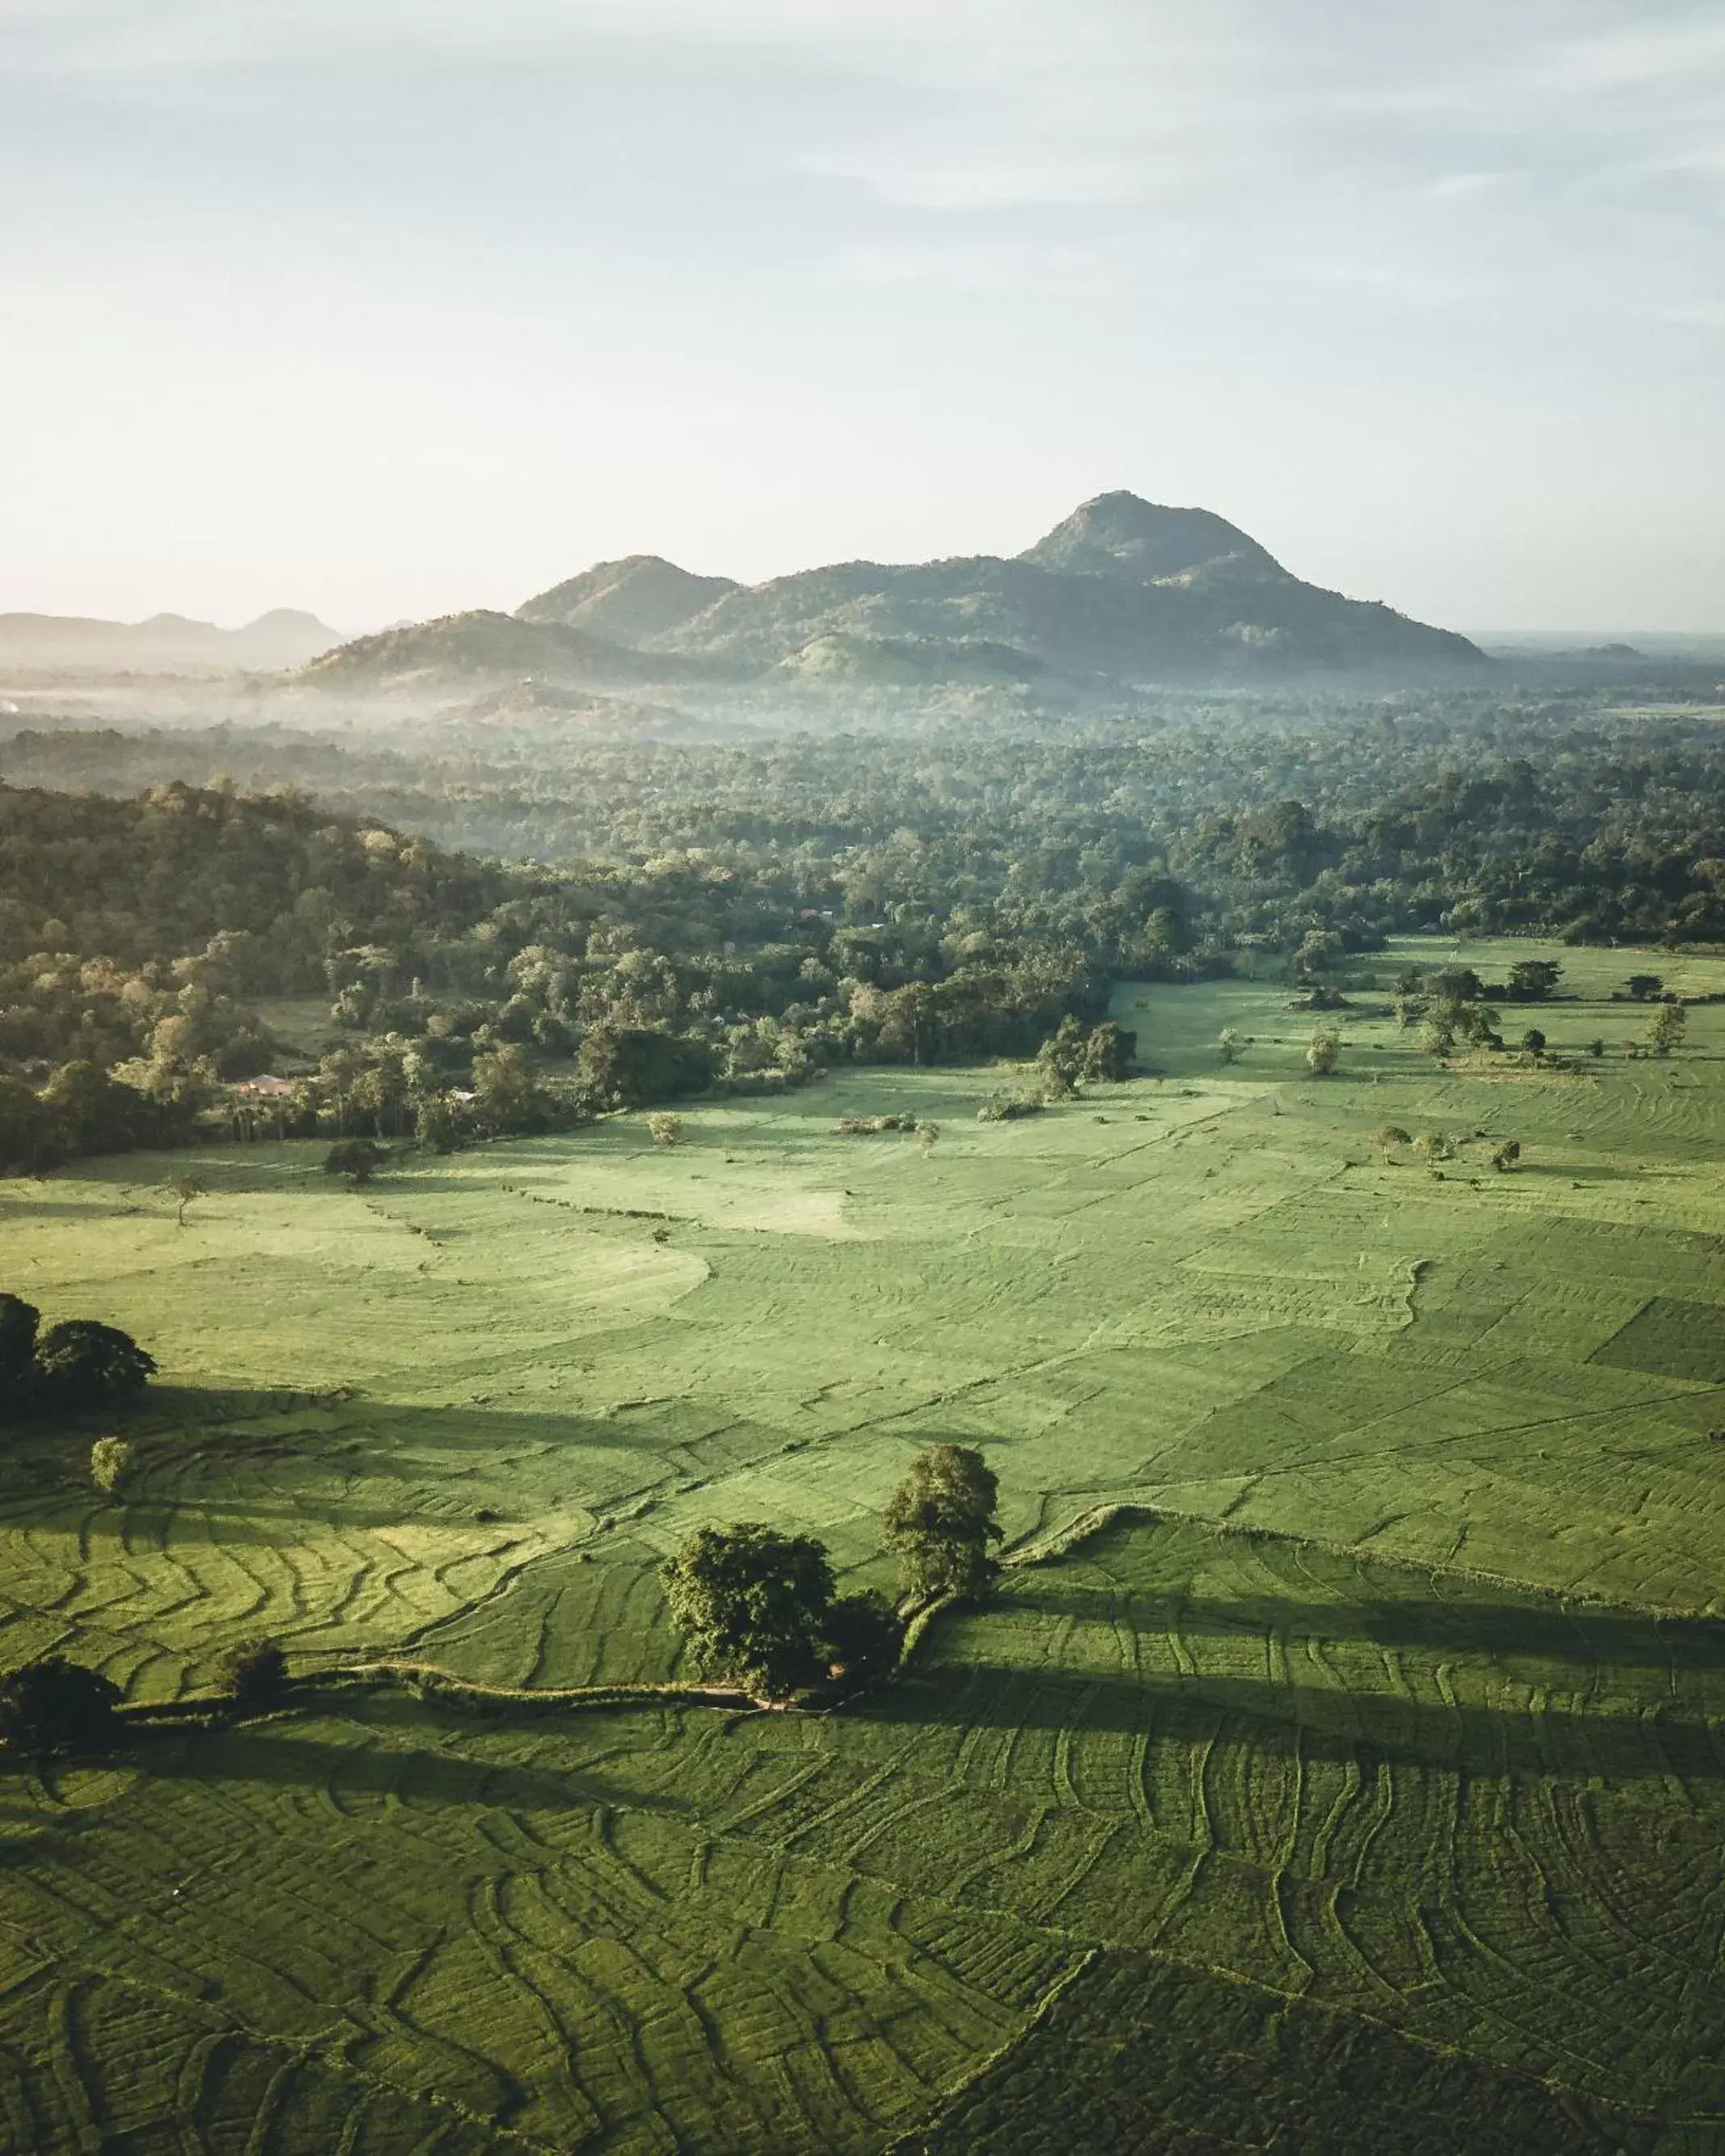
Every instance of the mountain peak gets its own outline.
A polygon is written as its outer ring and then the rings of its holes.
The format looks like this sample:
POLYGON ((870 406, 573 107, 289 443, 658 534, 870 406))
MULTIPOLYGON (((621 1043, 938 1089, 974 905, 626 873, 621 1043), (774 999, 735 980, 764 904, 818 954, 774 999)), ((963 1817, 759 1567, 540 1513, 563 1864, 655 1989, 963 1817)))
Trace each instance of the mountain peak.
POLYGON ((636 555, 600 563, 527 601, 517 611, 518 620, 580 629, 629 646, 679 626, 738 588, 731 578, 698 576, 662 557, 652 555, 636 555))
POLYGON ((1099 573, 1146 583, 1191 576, 1194 572, 1221 570, 1256 577, 1285 578, 1289 574, 1261 545, 1230 521, 1205 509, 1160 506, 1122 489, 1101 495, 1086 502, 1018 558, 1042 567, 1074 572, 1099 573))

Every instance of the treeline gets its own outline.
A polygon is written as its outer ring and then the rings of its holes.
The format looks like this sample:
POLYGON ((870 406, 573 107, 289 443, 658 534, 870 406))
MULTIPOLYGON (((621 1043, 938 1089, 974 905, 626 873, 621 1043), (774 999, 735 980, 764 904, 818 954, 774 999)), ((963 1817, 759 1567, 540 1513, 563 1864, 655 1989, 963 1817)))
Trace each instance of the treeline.
MULTIPOLYGON (((0 1167, 33 1170, 81 1153, 175 1142, 220 1116, 234 1135, 357 1130, 451 1143, 466 1134, 547 1129, 608 1109, 731 1086, 790 1084, 838 1061, 933 1062, 1034 1052, 1067 1016, 1101 1016, 1109 970, 1096 936, 1003 931, 985 908, 927 891, 879 910, 875 895, 850 893, 835 861, 691 850, 557 870, 483 865, 285 794, 259 797, 172 785, 126 802, 0 788, 0 1167), (264 1070, 278 1053, 255 1001, 316 991, 345 1038, 291 1091, 259 1098, 226 1089, 264 1070)), ((1142 913, 1171 894, 1154 883, 1139 896, 1142 913)))

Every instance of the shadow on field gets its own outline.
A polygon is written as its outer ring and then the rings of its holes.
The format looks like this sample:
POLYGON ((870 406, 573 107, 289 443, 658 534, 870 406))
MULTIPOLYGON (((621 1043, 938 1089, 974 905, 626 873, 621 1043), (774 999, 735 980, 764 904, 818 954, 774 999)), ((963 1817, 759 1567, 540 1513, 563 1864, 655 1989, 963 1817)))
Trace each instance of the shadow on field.
POLYGON ((1662 1689, 1674 1670, 1725 1673, 1725 1620, 1643 1616, 1638 1613, 1590 1606, 1573 1610, 1510 1603, 1452 1601, 1426 1596, 1307 1604, 1266 1597, 1187 1599, 1175 1592, 1163 1599, 1143 1592, 1111 1594, 1105 1589, 1014 1584, 995 1606, 1106 1628, 1118 1622, 1147 1640, 1173 1634, 1232 1640, 1284 1637, 1296 1653, 1307 1643, 1364 1642, 1381 1647, 1423 1649, 1436 1660, 1452 1655, 1482 1657, 1507 1666, 1530 1661, 1563 1665, 1538 1675, 1565 1689, 1588 1690, 1594 1667, 1601 1665, 1656 1672, 1662 1689))
MULTIPOLYGON (((614 1802, 620 1793, 613 1784, 579 1772, 557 1773, 522 1763, 478 1760, 417 1745, 405 1749, 376 1743, 370 1730, 356 1724, 354 1742, 344 1743, 297 1733, 280 1724, 274 1728, 230 1731, 210 1738, 155 1738, 130 1756, 154 1779, 211 1783, 235 1782, 326 1794, 333 1810, 371 1808, 385 1799, 410 1806, 448 1806, 564 1814, 578 1806, 614 1802)), ((412 1710, 418 1730, 445 1723, 471 1737, 476 1727, 472 1715, 440 1717, 425 1702, 415 1702, 412 1710)), ((655 1809, 680 1812, 685 1808, 660 1800, 655 1809)))
POLYGON ((948 1724, 956 1733, 976 1727, 1131 1736, 1149 1732, 1160 1742, 1245 1743, 1257 1758, 1332 1762, 1378 1758, 1485 1779, 1725 1782, 1725 1736, 1707 1721, 1647 1708, 1577 1712, 1563 1707, 1502 1708, 1382 1691, 1357 1692, 1219 1674, 1144 1681, 1127 1674, 1029 1669, 980 1662, 931 1669, 896 1686, 874 1710, 884 1723, 948 1724))
POLYGON ((21 1507, 75 1507, 91 1543, 167 1545, 191 1519, 218 1545, 282 1547, 314 1527, 365 1532, 407 1526, 491 1531, 492 1543, 507 1540, 513 1521, 532 1519, 553 1505, 619 1513, 657 1500, 707 1470, 703 1446, 722 1431, 720 1471, 772 1460, 784 1450, 783 1432, 765 1425, 747 1445, 738 1424, 675 1399, 639 1402, 644 1414, 584 1414, 489 1407, 395 1406, 362 1397, 156 1388, 131 1411, 102 1410, 28 1422, 0 1456, 0 1507, 16 1524, 21 1507), (104 1504, 91 1493, 88 1461, 91 1436, 117 1428, 140 1445, 140 1463, 120 1502, 104 1504))

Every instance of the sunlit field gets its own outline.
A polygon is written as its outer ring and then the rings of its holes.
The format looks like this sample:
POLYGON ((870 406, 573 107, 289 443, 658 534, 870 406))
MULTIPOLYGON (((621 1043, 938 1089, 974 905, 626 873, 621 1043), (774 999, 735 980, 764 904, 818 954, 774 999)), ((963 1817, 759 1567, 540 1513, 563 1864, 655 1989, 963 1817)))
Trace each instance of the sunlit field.
POLYGON ((222 1733, 153 1733, 126 1764, 0 1777, 0 2148, 218 2152, 983 2150, 1106 2148, 1067 2128, 1099 2091, 1143 2112, 1139 2149, 1725 2150, 1725 1005, 1694 1005, 1676 1055, 1630 1060, 1650 1013, 1610 996, 1644 963, 1685 994, 1725 993, 1725 959, 1423 941, 1363 963, 1332 1075, 1307 1072, 1313 1023, 1280 981, 1121 989, 1148 1075, 1013 1123, 975 1116, 1015 1070, 859 1070, 783 1095, 690 1106, 680 1146, 655 1146, 643 1116, 398 1165, 361 1189, 325 1174, 314 1144, 121 1158, 0 1186, 0 1286, 132 1332, 159 1359, 123 1503, 92 1490, 86 1430, 12 1435, 1 1463, 0 1661, 57 1650, 105 1669, 139 1702, 195 1696, 237 1640, 279 1638, 302 1675, 391 1655, 515 1691, 685 1676, 655 1580, 660 1559, 697 1524, 757 1518, 822 1537, 848 1585, 891 1585, 878 1514, 911 1456, 938 1440, 982 1446, 1000 1479, 1009 1568, 992 1606, 932 1626, 911 1666, 874 1701, 819 1717, 334 1694, 222 1733), (1511 1054, 1437 1067, 1388 1009, 1399 964, 1460 959, 1490 978, 1538 954, 1564 965, 1558 1000, 1499 1009, 1507 1038, 1537 1023, 1567 1071, 1511 1054), (909 1109, 940 1135, 838 1136, 837 1119, 909 1109), (164 1178, 187 1165, 208 1188, 178 1222, 164 1178))

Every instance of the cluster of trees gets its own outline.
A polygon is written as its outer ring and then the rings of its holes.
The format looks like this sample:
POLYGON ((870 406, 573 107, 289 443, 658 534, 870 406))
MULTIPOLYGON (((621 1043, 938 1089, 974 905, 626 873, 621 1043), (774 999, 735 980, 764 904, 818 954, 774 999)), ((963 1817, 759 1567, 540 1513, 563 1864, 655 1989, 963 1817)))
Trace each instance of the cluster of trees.
POLYGON ((43 1328, 39 1309, 15 1294, 0 1292, 0 1421, 62 1410, 121 1404, 140 1392, 157 1368, 152 1358, 124 1332, 94 1320, 67 1319, 43 1328))
POLYGON ((737 1685, 757 1698, 779 1702, 825 1683, 859 1690, 896 1665, 906 1610, 937 1599, 984 1600, 999 1572, 992 1546, 999 1542, 997 1478, 973 1449, 942 1444, 918 1455, 882 1516, 885 1540, 899 1558, 902 1602, 897 1609, 876 1590, 839 1596, 826 1547, 814 1537, 785 1535, 759 1522, 700 1529, 662 1568, 661 1578, 672 1616, 695 1666, 705 1675, 737 1685))

